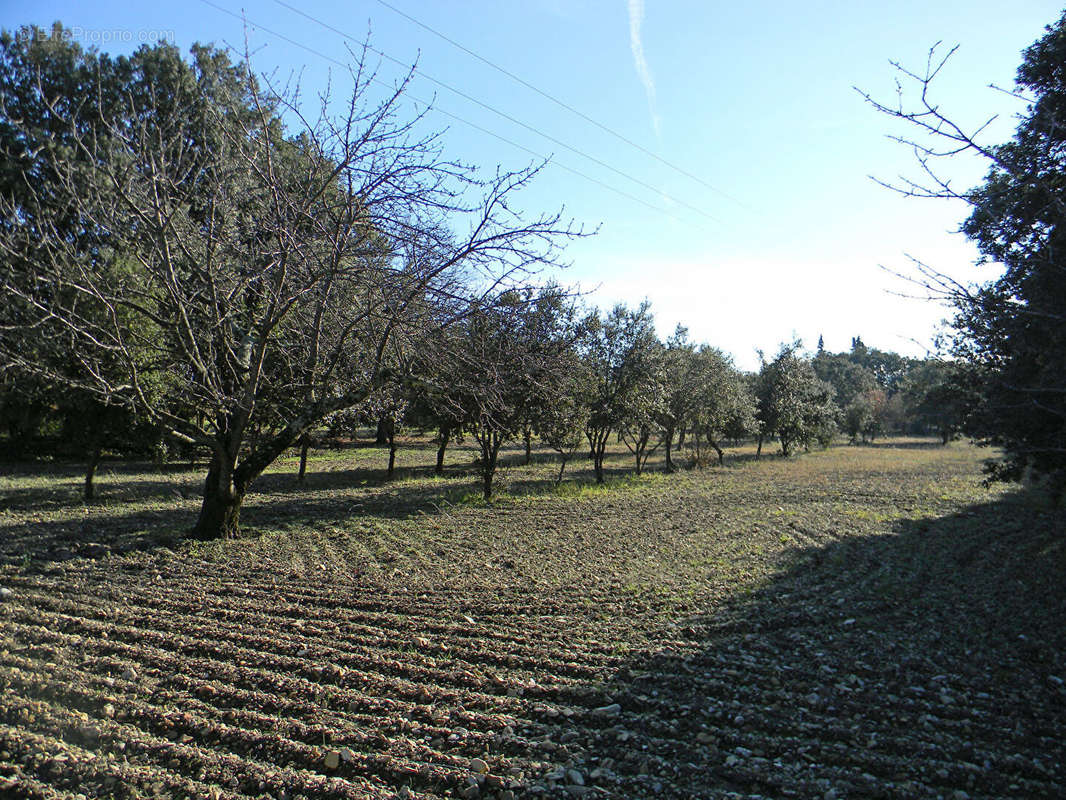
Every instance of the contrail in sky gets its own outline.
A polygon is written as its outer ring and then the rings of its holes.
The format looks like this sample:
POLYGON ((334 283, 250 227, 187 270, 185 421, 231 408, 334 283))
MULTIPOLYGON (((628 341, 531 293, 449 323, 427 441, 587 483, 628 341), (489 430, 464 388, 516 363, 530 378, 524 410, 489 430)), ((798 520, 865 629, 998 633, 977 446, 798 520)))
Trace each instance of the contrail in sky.
POLYGON ((635 68, 646 91, 653 128, 657 139, 660 134, 660 121, 657 109, 655 84, 645 57, 641 35, 641 27, 644 16, 644 0, 628 0, 628 6, 631 50, 633 55, 635 68))

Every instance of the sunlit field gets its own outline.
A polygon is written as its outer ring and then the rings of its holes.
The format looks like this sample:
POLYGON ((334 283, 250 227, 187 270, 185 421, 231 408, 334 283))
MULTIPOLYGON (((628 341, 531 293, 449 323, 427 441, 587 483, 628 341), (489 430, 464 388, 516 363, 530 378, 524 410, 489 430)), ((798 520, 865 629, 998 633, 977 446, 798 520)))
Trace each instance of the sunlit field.
POLYGON ((445 475, 433 476, 433 443, 414 437, 400 447, 396 477, 385 481, 386 450, 356 446, 313 452, 305 485, 296 485, 296 458, 280 459, 255 485, 242 514, 243 538, 205 543, 182 539, 195 519, 203 468, 105 462, 98 477, 100 503, 84 505, 77 465, 6 465, 0 488, 4 598, 0 604, 0 787, 20 797, 390 798, 395 797, 1056 797, 1064 793, 1066 541, 1063 514, 1032 494, 981 486, 982 450, 919 439, 897 439, 779 458, 769 444, 758 461, 751 445, 727 451, 725 466, 665 473, 660 459, 638 478, 625 451, 615 448, 603 487, 579 454, 557 487, 554 456, 536 447, 529 467, 519 447, 504 453, 496 500, 483 502, 469 447, 449 450, 445 475))

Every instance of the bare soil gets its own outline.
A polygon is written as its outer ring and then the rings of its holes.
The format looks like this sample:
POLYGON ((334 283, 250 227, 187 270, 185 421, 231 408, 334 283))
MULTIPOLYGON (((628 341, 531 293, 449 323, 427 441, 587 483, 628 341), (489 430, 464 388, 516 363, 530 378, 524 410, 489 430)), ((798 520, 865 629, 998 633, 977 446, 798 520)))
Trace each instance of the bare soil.
POLYGON ((77 500, 78 470, 54 465, 17 468, 0 479, 0 728, 0 796, 43 798, 786 797, 1017 798, 1066 796, 1066 516, 1027 494, 980 487, 980 451, 901 439, 875 447, 839 447, 793 459, 733 457, 724 468, 624 478, 629 462, 617 455, 612 485, 592 488, 580 463, 573 482, 552 491, 550 460, 504 470, 504 496, 489 506, 477 501, 467 454, 440 480, 427 474, 433 448, 414 441, 401 454, 401 477, 383 482, 384 454, 364 449, 319 454, 305 487, 296 487, 287 461, 266 477, 244 513, 248 539, 200 545, 180 538, 195 512, 196 474, 114 464, 100 477, 104 501, 88 508, 77 500))

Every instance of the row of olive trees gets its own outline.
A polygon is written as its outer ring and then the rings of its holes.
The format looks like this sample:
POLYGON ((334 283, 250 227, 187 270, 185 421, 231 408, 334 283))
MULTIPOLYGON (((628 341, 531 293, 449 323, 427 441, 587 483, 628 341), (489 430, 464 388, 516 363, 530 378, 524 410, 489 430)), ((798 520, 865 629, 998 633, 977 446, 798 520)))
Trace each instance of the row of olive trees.
POLYGON ((675 470, 674 450, 686 447, 693 466, 703 466, 712 458, 723 464, 725 443, 755 438, 759 455, 765 439, 776 439, 786 458, 799 447, 827 446, 841 430, 854 441, 898 432, 937 433, 945 443, 957 433, 967 407, 963 369, 937 360, 917 360, 865 347, 857 336, 849 353, 804 355, 799 342, 783 346, 774 358, 765 358, 757 374, 742 373, 721 350, 691 342, 683 326, 664 342, 657 337, 649 304, 583 313, 571 297, 557 286, 505 292, 486 305, 471 306, 466 318, 446 331, 447 346, 432 349, 432 359, 423 359, 405 385, 394 384, 387 395, 348 419, 348 424, 378 423, 389 447, 389 476, 394 467, 395 433, 402 424, 437 432, 436 473, 443 472, 446 448, 456 437, 469 436, 476 442, 485 498, 491 497, 500 448, 508 442, 523 441, 528 465, 533 437, 558 454, 558 483, 575 454, 587 451, 597 482, 605 480, 604 460, 612 438, 624 444, 632 455, 635 472, 640 475, 653 453, 663 450, 666 470, 675 470))
POLYGON ((801 353, 798 344, 786 346, 755 375, 741 373, 721 350, 692 343, 681 326, 665 343, 657 337, 648 303, 632 309, 620 305, 607 312, 583 312, 569 294, 554 285, 538 289, 510 290, 468 308, 462 319, 440 332, 438 345, 407 365, 405 381, 392 384, 361 408, 330 419, 333 430, 376 422, 389 447, 389 475, 394 467, 395 433, 402 425, 435 430, 438 444, 436 472, 443 472, 446 448, 458 436, 468 436, 476 443, 484 496, 491 498, 500 449, 508 442, 524 441, 528 464, 533 437, 558 454, 560 481, 568 463, 579 451, 588 453, 597 482, 605 480, 604 461, 610 441, 621 441, 632 455, 635 472, 640 475, 652 455, 663 449, 667 470, 675 469, 674 449, 687 447, 693 466, 703 466, 712 456, 722 464, 725 443, 757 437, 759 453, 765 438, 777 438, 786 457, 798 446, 828 445, 844 415, 834 401, 834 386, 818 377, 812 360, 801 353))

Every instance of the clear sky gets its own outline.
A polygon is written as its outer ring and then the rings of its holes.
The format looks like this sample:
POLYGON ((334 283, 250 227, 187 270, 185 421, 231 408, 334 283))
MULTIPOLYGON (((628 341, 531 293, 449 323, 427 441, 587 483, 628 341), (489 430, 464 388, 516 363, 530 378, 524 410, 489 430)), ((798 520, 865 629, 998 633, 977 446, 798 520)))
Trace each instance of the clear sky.
MULTIPOLYGON (((822 334, 828 350, 845 350, 855 334, 872 346, 920 355, 946 311, 939 306, 898 297, 909 288, 879 267, 907 270, 909 253, 958 278, 979 281, 995 274, 973 266, 977 251, 955 232, 967 209, 950 203, 897 197, 868 178, 916 174, 908 151, 884 137, 894 126, 863 103, 854 85, 890 101, 896 92, 890 58, 920 70, 932 44, 960 45, 936 89, 941 106, 969 125, 1000 113, 988 136, 993 142, 1009 137, 1019 104, 988 85, 1010 86, 1022 52, 1063 10, 1057 3, 1022 0, 1006 3, 977 0, 719 3, 702 0, 388 0, 391 9, 379 0, 292 0, 292 6, 361 42, 369 30, 372 46, 422 71, 409 90, 418 99, 435 97, 438 108, 554 160, 518 204, 532 213, 559 208, 602 232, 568 248, 573 265, 559 279, 591 289, 598 304, 651 300, 663 336, 683 322, 694 337, 730 352, 744 369, 757 366, 756 348, 770 351, 797 335, 811 348, 822 334), (677 167, 679 171, 510 79, 400 14, 396 8, 677 167), (449 91, 424 76, 446 83, 528 126, 524 127, 449 91), (639 200, 624 196, 555 165, 565 165, 639 200)), ((140 39, 166 35, 184 50, 195 41, 243 47, 242 22, 202 0, 140 2, 100 0, 0 0, 0 26, 62 22, 86 42, 112 52, 130 52, 140 39)), ((256 70, 300 71, 306 91, 322 89, 331 72, 337 93, 350 88, 334 61, 349 61, 344 37, 274 0, 209 0, 212 4, 248 19, 256 70)), ((445 129, 448 153, 486 167, 518 168, 530 162, 530 153, 438 113, 430 121, 445 129)), ((978 182, 983 169, 961 162, 950 169, 961 188, 978 182)), ((380 75, 391 83, 404 71, 383 60, 380 75)))

